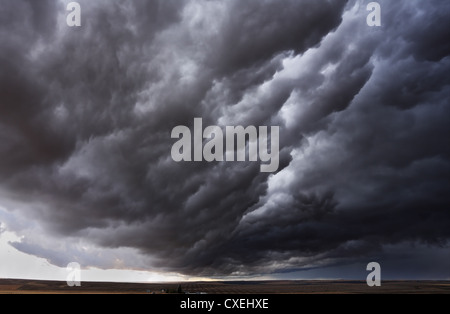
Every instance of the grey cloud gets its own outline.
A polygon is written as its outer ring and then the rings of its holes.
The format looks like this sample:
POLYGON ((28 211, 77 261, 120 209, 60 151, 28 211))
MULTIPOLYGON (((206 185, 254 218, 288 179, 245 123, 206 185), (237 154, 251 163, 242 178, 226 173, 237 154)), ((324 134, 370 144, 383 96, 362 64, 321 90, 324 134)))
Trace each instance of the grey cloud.
POLYGON ((448 220, 449 154, 444 135, 448 134, 449 64, 444 14, 449 6, 437 0, 432 7, 418 1, 404 2, 380 1, 383 9, 383 27, 377 30, 366 26, 364 1, 135 1, 128 3, 105 1, 81 1, 83 24, 81 28, 54 27, 65 13, 63 2, 6 1, 0 10, 1 20, 0 83, 0 185, 6 208, 23 222, 32 221, 29 228, 6 221, 7 227, 25 235, 24 241, 13 245, 20 250, 45 258, 58 265, 75 260, 86 266, 115 267, 108 259, 119 257, 128 267, 158 269, 207 276, 262 273, 323 267, 382 255, 384 246, 418 242, 446 247, 448 240, 448 220), (194 116, 204 118, 204 124, 281 125, 281 166, 278 173, 270 176, 259 172, 259 165, 252 163, 174 163, 170 157, 172 127, 179 125, 192 126, 194 116), (106 258, 77 249, 74 239, 95 247, 95 252, 105 251, 106 258), (38 242, 32 233, 42 232, 38 242))

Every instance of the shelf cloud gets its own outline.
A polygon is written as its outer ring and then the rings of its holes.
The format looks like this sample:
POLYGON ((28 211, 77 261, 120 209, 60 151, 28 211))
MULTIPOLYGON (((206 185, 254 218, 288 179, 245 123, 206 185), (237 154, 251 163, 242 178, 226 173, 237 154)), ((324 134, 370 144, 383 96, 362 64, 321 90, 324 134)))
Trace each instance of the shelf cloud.
MULTIPOLYGON (((416 253, 416 247, 448 250, 450 235, 450 145, 450 75, 450 4, 446 1, 378 1, 382 10, 380 27, 367 26, 367 1, 268 0, 228 1, 94 1, 80 0, 81 27, 66 26, 67 1, 0 0, 0 220, 3 228, 20 234, 23 240, 11 243, 19 251, 45 258, 59 267, 75 261, 85 267, 146 269, 200 276, 245 276, 326 267, 344 263, 389 261, 388 248, 395 247, 405 255, 416 253), (280 165, 275 173, 261 172, 259 162, 175 162, 171 157, 171 130, 179 124, 192 128, 194 118, 202 118, 205 125, 279 126, 280 165)), ((449 278, 448 261, 435 258, 437 276, 449 278)))

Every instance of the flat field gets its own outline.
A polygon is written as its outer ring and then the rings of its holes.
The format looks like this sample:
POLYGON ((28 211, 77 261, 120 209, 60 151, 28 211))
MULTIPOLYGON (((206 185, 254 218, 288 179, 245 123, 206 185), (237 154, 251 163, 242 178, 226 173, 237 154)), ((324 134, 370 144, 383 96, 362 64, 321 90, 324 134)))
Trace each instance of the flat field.
POLYGON ((311 280, 281 281, 228 281, 164 283, 125 283, 103 282, 82 282, 80 287, 69 287, 66 282, 58 281, 50 281, 7 279, 0 279, 0 294, 166 294, 177 293, 179 285, 184 293, 198 294, 202 293, 211 294, 371 294, 375 293, 390 294, 450 294, 450 281, 382 281, 381 287, 368 287, 365 281, 351 281, 347 280, 337 281, 311 280))

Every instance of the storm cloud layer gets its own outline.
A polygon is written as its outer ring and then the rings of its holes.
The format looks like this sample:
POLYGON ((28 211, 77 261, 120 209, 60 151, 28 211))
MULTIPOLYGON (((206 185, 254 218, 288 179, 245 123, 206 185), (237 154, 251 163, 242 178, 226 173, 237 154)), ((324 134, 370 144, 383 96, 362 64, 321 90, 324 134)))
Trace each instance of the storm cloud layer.
MULTIPOLYGON (((388 261, 394 246, 405 257, 423 247, 448 251, 450 232, 450 103, 450 2, 443 0, 379 1, 382 9, 382 27, 368 27, 366 1, 269 0, 225 1, 105 1, 78 1, 82 9, 82 26, 71 28, 66 25, 66 1, 42 0, 0 0, 0 219, 6 228, 22 236, 22 240, 11 244, 21 251, 43 257, 59 267, 76 260, 83 266, 150 269, 202 276, 220 276, 262 274, 373 260, 388 261), (202 117, 205 125, 280 126, 280 168, 276 174, 261 173, 256 162, 173 162, 170 153, 174 141, 169 134, 176 125, 192 126, 195 117, 202 117)), ((440 276, 450 277, 450 271, 444 269, 440 276)), ((436 259, 437 266, 449 262, 436 259)))

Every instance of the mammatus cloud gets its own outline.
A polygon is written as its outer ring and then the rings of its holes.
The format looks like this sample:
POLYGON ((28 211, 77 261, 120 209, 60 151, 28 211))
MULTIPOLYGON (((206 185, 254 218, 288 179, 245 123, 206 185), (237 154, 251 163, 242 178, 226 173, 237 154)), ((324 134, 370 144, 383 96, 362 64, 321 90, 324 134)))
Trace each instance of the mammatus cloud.
POLYGON ((247 275, 321 267, 370 259, 389 260, 388 247, 399 247, 407 253, 413 244, 448 249, 450 155, 447 137, 449 133, 450 64, 448 39, 450 5, 443 1, 379 1, 382 9, 382 27, 368 27, 366 1, 130 1, 79 1, 82 9, 82 27, 70 28, 65 24, 66 1, 1 0, 0 18, 0 178, 1 206, 8 210, 0 213, 5 226, 23 236, 22 241, 11 243, 19 250, 45 258, 61 267, 74 260, 85 266, 150 269, 205 276, 247 275), (259 162, 175 162, 171 157, 171 131, 177 124, 193 128, 194 117, 202 117, 204 125, 280 126, 280 167, 275 174, 261 172, 259 162))

